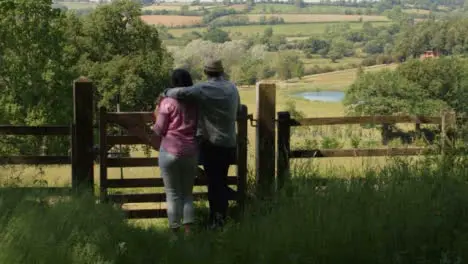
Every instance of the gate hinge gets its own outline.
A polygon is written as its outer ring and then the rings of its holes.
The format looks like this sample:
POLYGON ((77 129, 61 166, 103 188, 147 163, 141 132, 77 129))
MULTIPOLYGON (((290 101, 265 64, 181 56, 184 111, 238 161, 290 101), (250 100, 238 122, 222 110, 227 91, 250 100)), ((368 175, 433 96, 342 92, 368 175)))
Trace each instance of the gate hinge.
POLYGON ((252 127, 256 127, 256 123, 257 121, 258 120, 254 119, 253 114, 249 114, 248 113, 247 118, 250 122, 250 124, 252 127))

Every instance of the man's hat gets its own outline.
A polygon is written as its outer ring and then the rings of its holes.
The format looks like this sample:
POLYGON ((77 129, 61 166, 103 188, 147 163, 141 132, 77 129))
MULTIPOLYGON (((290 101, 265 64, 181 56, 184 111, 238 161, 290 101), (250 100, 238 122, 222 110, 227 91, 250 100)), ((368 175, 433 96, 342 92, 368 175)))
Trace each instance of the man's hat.
POLYGON ((220 60, 215 59, 215 60, 212 59, 205 62, 204 70, 208 72, 219 73, 225 72, 224 71, 224 67, 223 69, 222 61, 220 60))

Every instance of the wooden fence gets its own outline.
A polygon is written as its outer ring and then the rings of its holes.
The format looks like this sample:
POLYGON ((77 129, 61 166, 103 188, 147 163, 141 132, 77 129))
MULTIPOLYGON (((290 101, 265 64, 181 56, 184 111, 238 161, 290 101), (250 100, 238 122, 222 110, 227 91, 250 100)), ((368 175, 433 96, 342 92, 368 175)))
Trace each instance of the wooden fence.
MULTIPOLYGON (((162 178, 114 179, 107 176, 108 168, 158 166, 158 158, 109 157, 110 147, 117 145, 131 145, 144 143, 137 137, 129 135, 109 135, 107 129, 110 124, 118 124, 123 116, 144 123, 152 123, 151 112, 114 113, 101 109, 99 115, 99 147, 97 151, 94 145, 94 115, 93 84, 83 77, 74 82, 73 91, 74 112, 71 124, 60 126, 22 126, 4 125, 0 126, 0 135, 55 135, 70 136, 71 154, 67 156, 20 156, 0 157, 0 164, 49 165, 61 165, 72 164, 72 188, 67 189, 94 191, 94 164, 98 155, 100 166, 100 200, 122 204, 127 203, 162 202, 166 199, 164 193, 147 193, 117 194, 112 190, 145 187, 163 187, 162 178)), ((243 106, 237 122, 238 144, 237 159, 233 162, 237 167, 237 175, 229 177, 229 185, 237 185, 237 190, 231 198, 237 201, 239 205, 244 206, 247 178, 247 120, 256 121, 256 155, 255 170, 256 184, 262 192, 268 194, 275 189, 273 185, 281 188, 289 176, 290 159, 307 158, 385 156, 419 155, 429 150, 425 148, 412 147, 400 148, 348 149, 290 149, 291 127, 306 126, 360 124, 380 124, 413 123, 418 131, 420 124, 437 124, 441 127, 442 140, 440 150, 444 150, 447 129, 453 125, 453 115, 444 115, 440 117, 413 116, 376 116, 293 119, 288 112, 276 112, 276 87, 274 83, 257 83, 257 111, 255 118, 247 113, 247 107, 243 106), (279 151, 275 152, 275 143, 279 151), (276 141, 276 131, 279 136, 276 141)), ((127 210, 129 218, 149 218, 166 216, 165 210, 127 210)), ((199 177, 196 182, 198 186, 206 184, 206 179, 199 177)), ((206 193, 196 193, 197 198, 206 197, 206 193)))
MULTIPOLYGON (((154 157, 109 157, 109 149, 115 145, 127 145, 146 144, 139 137, 128 135, 108 135, 107 129, 110 124, 122 124, 124 120, 134 120, 144 125, 152 122, 151 112, 133 112, 121 113, 109 112, 104 108, 100 108, 100 144, 99 148, 100 152, 99 156, 100 166, 100 197, 102 201, 108 201, 123 205, 126 203, 160 203, 165 202, 166 196, 164 192, 146 193, 117 194, 111 190, 118 189, 160 187, 164 186, 162 178, 127 178, 113 179, 108 177, 108 168, 137 167, 158 167, 158 158, 154 157)), ((247 107, 243 105, 237 121, 238 144, 237 149, 237 159, 232 161, 232 165, 237 165, 237 175, 228 177, 228 184, 237 186, 237 191, 233 192, 229 200, 235 200, 242 209, 244 204, 247 180, 247 107)), ((166 209, 129 209, 125 211, 129 218, 151 218, 166 217, 166 209)), ((203 170, 199 168, 199 177, 196 177, 195 186, 205 186, 207 183, 203 170)), ((207 198, 206 192, 193 193, 195 199, 207 198)))
POLYGON ((401 123, 412 123, 416 125, 416 129, 420 129, 420 124, 435 124, 440 126, 442 137, 442 150, 446 139, 447 129, 451 127, 455 121, 453 114, 449 113, 445 114, 440 117, 416 116, 367 116, 345 117, 330 117, 318 118, 292 119, 289 112, 280 112, 277 114, 278 128, 278 139, 277 144, 278 148, 277 165, 277 184, 280 189, 289 177, 290 167, 290 159, 309 158, 340 157, 360 157, 383 156, 407 156, 420 155, 431 150, 424 147, 377 148, 361 149, 291 149, 290 143, 291 137, 291 128, 301 126, 341 125, 360 124, 358 125, 375 124, 380 124, 385 125, 401 123))
MULTIPOLYGON (((73 89, 74 114, 72 123, 67 125, 45 125, 41 126, 7 125, 0 125, 0 135, 9 136, 7 135, 26 136, 30 135, 37 136, 68 136, 70 140, 71 152, 69 155, 59 156, 48 156, 44 155, 26 156, 0 156, 0 165, 71 165, 72 171, 71 176, 73 189, 78 190, 82 185, 89 189, 93 188, 93 164, 94 160, 93 147, 93 87, 91 82, 84 78, 81 78, 74 82, 73 89)), ((52 188, 48 187, 46 192, 63 191, 68 191, 72 188, 52 188)), ((29 188, 33 190, 39 188, 29 188)))

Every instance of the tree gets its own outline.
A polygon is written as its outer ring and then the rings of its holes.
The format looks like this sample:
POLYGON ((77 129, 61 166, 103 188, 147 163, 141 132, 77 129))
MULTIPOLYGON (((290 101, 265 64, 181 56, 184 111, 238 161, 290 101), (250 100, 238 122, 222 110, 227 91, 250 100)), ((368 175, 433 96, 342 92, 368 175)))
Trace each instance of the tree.
POLYGON ((342 38, 337 38, 332 41, 330 48, 328 52, 328 56, 332 61, 333 62, 337 62, 335 61, 342 58, 345 56, 350 56, 353 54, 352 43, 349 42, 342 38))
POLYGON ((306 5, 304 5, 304 1, 302 0, 294 0, 295 6, 298 8, 302 8, 306 5))
POLYGON ((254 6, 255 6, 255 0, 246 0, 246 3, 249 10, 254 6))
POLYGON ((273 29, 270 25, 269 27, 265 28, 263 35, 263 38, 266 40, 270 39, 273 35, 273 29))
POLYGON ((288 51, 286 52, 280 52, 277 56, 275 68, 276 73, 278 78, 284 80, 296 77, 302 77, 304 73, 304 65, 299 56, 297 52, 288 51))
MULTIPOLYGON (((141 13, 140 6, 132 1, 114 1, 111 5, 101 5, 87 17, 78 17, 73 14, 66 14, 57 9, 51 9, 52 0, 6 0, 0 2, 0 58, 0 83, 2 91, 0 98, 0 123, 37 125, 44 124, 66 124, 71 122, 72 114, 72 81, 81 75, 89 77, 94 83, 97 89, 95 98, 99 105, 115 109, 115 98, 120 90, 123 109, 142 111, 152 109, 155 96, 168 84, 168 73, 172 66, 172 59, 161 46, 157 30, 141 21, 139 17, 141 13)), ((35 146, 41 145, 42 140, 22 140, 28 148, 22 148, 19 143, 16 152, 35 151, 35 146)), ((65 144, 63 140, 50 140, 49 153, 63 153, 65 144)))
POLYGON ((203 38, 204 40, 208 40, 217 43, 223 43, 231 40, 228 33, 217 27, 212 26, 208 28, 208 30, 204 33, 203 38))
POLYGON ((426 61, 413 60, 402 64, 394 71, 384 71, 373 73, 367 73, 361 74, 351 86, 348 91, 345 98, 344 103, 350 112, 359 115, 390 115, 394 114, 437 115, 444 109, 452 109, 459 113, 467 113, 468 109, 465 98, 468 96, 468 69, 465 59, 449 58, 447 57, 434 60, 424 60, 426 61))
POLYGON ((83 41, 77 43, 77 47, 85 51, 78 66, 80 74, 89 76, 95 82, 99 92, 99 104, 115 110, 115 96, 120 93, 121 103, 121 108, 136 111, 151 110, 154 106, 154 96, 170 83, 168 73, 172 67, 172 58, 162 46, 157 29, 144 23, 139 17, 141 12, 140 5, 132 1, 116 1, 111 4, 98 7, 93 13, 83 19, 83 41))
POLYGON ((182 49, 178 49, 174 50, 175 67, 182 67, 190 71, 195 80, 201 80, 203 77, 203 63, 207 58, 214 57, 222 59, 226 71, 232 80, 241 83, 249 83, 253 79, 260 79, 270 74, 268 64, 264 63, 266 51, 266 47, 262 45, 256 45, 251 48, 247 41, 243 40, 238 40, 221 43, 214 43, 210 41, 196 40, 191 42, 182 49))
POLYGON ((368 41, 364 48, 364 51, 367 53, 372 54, 383 53, 384 49, 384 44, 379 42, 380 41, 374 40, 368 41))
MULTIPOLYGON (((72 92, 71 85, 73 78, 78 77, 73 68, 76 59, 69 47, 65 36, 66 16, 59 9, 51 9, 52 1, 48 0, 29 1, 25 0, 6 0, 0 2, 0 56, 0 88, 2 92, 0 99, 0 123, 7 124, 25 124, 29 125, 50 124, 63 124, 70 123, 72 115, 72 92)), ((42 139, 36 138, 31 139, 21 138, 14 138, 12 143, 8 148, 12 153, 31 154, 38 154, 39 147, 42 143, 42 139)), ((49 147, 52 153, 56 153, 60 145, 59 143, 49 147)), ((0 143, 5 143, 0 148, 6 149, 6 138, 2 137, 0 143)))
POLYGON ((314 37, 311 37, 305 41, 305 49, 309 50, 310 52, 314 54, 319 52, 320 50, 327 49, 329 48, 329 44, 326 40, 314 37))

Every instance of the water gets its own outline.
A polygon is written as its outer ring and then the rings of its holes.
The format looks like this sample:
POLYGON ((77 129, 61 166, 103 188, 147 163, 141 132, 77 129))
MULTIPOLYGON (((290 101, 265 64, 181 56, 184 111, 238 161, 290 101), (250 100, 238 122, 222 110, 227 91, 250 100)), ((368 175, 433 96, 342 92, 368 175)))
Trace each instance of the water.
POLYGON ((305 92, 297 94, 295 95, 311 101, 332 102, 341 102, 344 98, 345 94, 344 92, 336 91, 320 91, 316 92, 305 92))

